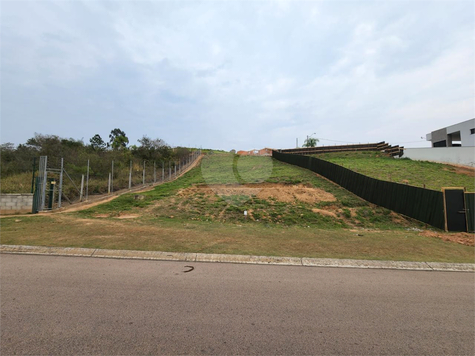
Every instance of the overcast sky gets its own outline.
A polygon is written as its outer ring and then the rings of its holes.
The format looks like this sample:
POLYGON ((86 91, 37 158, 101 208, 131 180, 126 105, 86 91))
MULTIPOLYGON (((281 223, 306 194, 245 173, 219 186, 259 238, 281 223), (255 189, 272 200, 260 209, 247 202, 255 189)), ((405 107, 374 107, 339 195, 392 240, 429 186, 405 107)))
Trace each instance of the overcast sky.
POLYGON ((306 136, 315 133, 322 144, 384 141, 409 147, 429 147, 425 133, 475 117, 474 108, 474 10, 474 1, 113 1, 1 1, 1 142, 23 143, 37 132, 81 139, 86 143, 97 133, 106 139, 112 129, 119 128, 126 132, 132 145, 144 135, 163 139, 172 146, 189 146, 220 149, 285 148, 295 147, 297 137, 301 145, 306 136))

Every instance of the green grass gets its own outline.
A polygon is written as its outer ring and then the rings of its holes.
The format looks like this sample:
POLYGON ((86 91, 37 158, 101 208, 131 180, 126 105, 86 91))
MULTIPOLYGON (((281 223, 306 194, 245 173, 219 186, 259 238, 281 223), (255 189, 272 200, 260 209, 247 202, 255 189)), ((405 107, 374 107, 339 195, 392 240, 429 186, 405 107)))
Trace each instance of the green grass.
POLYGON ((431 261, 468 263, 474 263, 474 248, 434 238, 419 236, 419 232, 410 230, 386 231, 362 231, 314 229, 295 226, 290 227, 202 222, 204 221, 185 222, 174 219, 146 217, 132 220, 120 220, 115 218, 97 219, 82 219, 73 214, 59 214, 52 216, 38 216, 2 219, 2 230, 1 243, 6 244, 136 250, 235 254, 256 255, 331 258, 345 258, 378 260, 431 261))
POLYGON ((199 167, 195 167, 176 180, 162 184, 149 191, 137 194, 137 193, 124 194, 107 203, 96 206, 89 209, 78 212, 78 214, 86 217, 90 217, 96 214, 111 214, 118 215, 122 212, 126 211, 130 211, 135 208, 143 208, 158 200, 175 195, 178 190, 186 188, 194 184, 204 183, 201 177, 199 167), (137 195, 142 196, 141 200, 134 199, 137 195))
POLYGON ((382 180, 400 183, 406 183, 413 186, 423 187, 424 185, 428 189, 440 191, 442 187, 464 187, 470 192, 475 192, 475 182, 473 173, 470 175, 457 173, 458 168, 453 166, 439 163, 424 161, 415 161, 405 158, 394 158, 385 156, 377 152, 343 152, 341 153, 331 153, 314 155, 315 157, 329 161, 365 175, 382 180))
POLYGON ((156 218, 170 217, 184 221, 205 221, 226 222, 257 225, 267 225, 297 226, 327 229, 356 228, 387 229, 403 229, 409 226, 420 228, 422 224, 403 217, 395 219, 389 210, 373 206, 353 194, 310 171, 266 157, 252 157, 246 156, 236 159, 237 156, 228 154, 215 154, 205 158, 201 166, 193 169, 178 180, 158 186, 153 190, 142 194, 144 200, 135 200, 135 194, 126 194, 108 203, 94 207, 79 213, 82 217, 93 217, 99 214, 103 215, 116 216, 126 212, 152 216, 156 218), (296 185, 317 188, 334 196, 336 201, 322 201, 315 203, 309 203, 297 200, 289 202, 285 202, 274 199, 261 199, 254 195, 260 191, 258 187, 252 195, 229 193, 225 193, 218 187, 225 185, 256 187, 255 183, 277 183, 289 186, 296 185), (193 186, 211 187, 213 189, 197 190, 190 196, 176 195, 179 191, 193 186), (316 209, 333 211, 333 215, 321 214, 316 209), (244 216, 244 211, 248 211, 248 216, 244 216), (153 204, 150 209, 143 209, 153 204))
POLYGON ((213 154, 206 158, 201 167, 195 167, 177 180, 160 185, 148 192, 125 194, 109 202, 80 212, 55 215, 5 218, 1 220, 2 227, 1 242, 5 244, 143 250, 308 257, 419 261, 464 262, 474 262, 474 248, 419 235, 423 225, 374 206, 310 171, 268 158, 256 157, 239 157, 223 154, 213 154), (306 203, 298 200, 285 202, 273 198, 263 199, 253 195, 229 193, 220 195, 215 184, 226 187, 253 187, 268 186, 291 187, 297 185, 316 188, 332 194, 338 200, 331 202, 306 203), (312 210, 319 209, 334 212, 334 216, 323 215, 312 210), (118 219, 122 214, 137 215, 134 219, 118 219), (244 209, 250 213, 246 219, 243 214, 244 209))

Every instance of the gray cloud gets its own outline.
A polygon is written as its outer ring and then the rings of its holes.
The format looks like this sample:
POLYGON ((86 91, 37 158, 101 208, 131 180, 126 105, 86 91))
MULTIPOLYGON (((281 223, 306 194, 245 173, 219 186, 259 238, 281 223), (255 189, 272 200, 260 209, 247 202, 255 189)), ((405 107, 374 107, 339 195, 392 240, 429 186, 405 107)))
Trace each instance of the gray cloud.
MULTIPOLYGON (((293 147, 297 136, 302 142, 306 135, 315 132, 317 137, 348 142, 387 141, 408 146, 428 146, 420 137, 435 129, 474 117, 474 48, 473 44, 474 6, 472 2, 215 2, 121 2, 54 2, 48 1, 34 2, 2 2, 1 23, 1 142, 23 143, 36 132, 88 139, 97 133, 106 138, 111 129, 119 127, 125 131, 133 143, 144 134, 161 138, 174 145, 189 145, 228 149, 248 149, 258 147, 293 147)), ((322 144, 337 143, 323 140, 322 144)))

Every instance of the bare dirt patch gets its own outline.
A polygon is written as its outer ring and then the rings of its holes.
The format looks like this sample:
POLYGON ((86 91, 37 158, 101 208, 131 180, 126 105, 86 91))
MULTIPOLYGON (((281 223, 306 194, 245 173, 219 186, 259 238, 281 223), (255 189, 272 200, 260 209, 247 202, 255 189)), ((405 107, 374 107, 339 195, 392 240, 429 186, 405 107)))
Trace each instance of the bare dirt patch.
POLYGON ((117 217, 119 219, 134 219, 139 217, 139 215, 137 214, 123 214, 117 217))
POLYGON ((462 232, 458 233, 447 233, 437 232, 427 230, 420 232, 420 236, 439 238, 444 241, 448 241, 457 243, 462 244, 468 246, 475 246, 475 234, 471 233, 462 232))
POLYGON ((21 210, 0 210, 0 215, 20 215, 25 215, 29 213, 31 213, 31 209, 25 209, 21 210))
POLYGON ((208 196, 230 196, 234 195, 249 196, 254 196, 262 200, 273 199, 282 202, 289 202, 299 201, 312 204, 320 202, 332 202, 337 200, 334 195, 318 188, 311 187, 304 185, 291 185, 271 183, 264 183, 260 184, 238 185, 213 185, 195 186, 179 191, 177 195, 184 196, 191 196, 196 194, 200 194, 208 196))
POLYGON ((325 216, 329 216, 332 217, 337 218, 337 214, 332 211, 324 210, 321 209, 315 208, 311 210, 314 212, 325 216))
MULTIPOLYGON (((475 177, 475 167, 463 166, 465 165, 450 164, 450 166, 454 168, 454 172, 458 174, 461 174, 466 175, 471 177, 475 177)), ((444 167, 444 170, 448 170, 450 169, 445 169, 444 167)))
POLYGON ((391 220, 395 223, 404 226, 410 226, 410 221, 405 218, 401 215, 396 213, 393 211, 390 212, 391 220))

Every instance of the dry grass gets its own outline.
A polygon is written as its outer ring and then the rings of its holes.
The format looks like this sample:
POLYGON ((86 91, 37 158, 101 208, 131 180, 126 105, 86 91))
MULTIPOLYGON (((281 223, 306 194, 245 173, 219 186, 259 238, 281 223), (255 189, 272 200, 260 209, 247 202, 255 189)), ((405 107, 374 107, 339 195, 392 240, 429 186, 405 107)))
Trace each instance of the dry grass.
POLYGON ((0 187, 1 193, 7 194, 10 193, 31 193, 32 172, 24 172, 12 176, 2 177, 1 179, 1 183, 0 187))
POLYGON ((403 231, 335 230, 328 230, 297 227, 270 227, 247 224, 228 224, 197 222, 185 222, 173 219, 127 218, 129 219, 109 218, 79 218, 71 214, 59 214, 49 216, 15 217, 2 219, 2 230, 1 243, 8 244, 119 249, 213 253, 332 258, 421 261, 462 262, 474 262, 474 248, 430 237, 420 236, 419 231, 407 230, 403 231))

